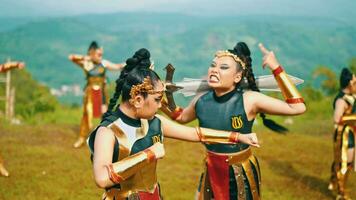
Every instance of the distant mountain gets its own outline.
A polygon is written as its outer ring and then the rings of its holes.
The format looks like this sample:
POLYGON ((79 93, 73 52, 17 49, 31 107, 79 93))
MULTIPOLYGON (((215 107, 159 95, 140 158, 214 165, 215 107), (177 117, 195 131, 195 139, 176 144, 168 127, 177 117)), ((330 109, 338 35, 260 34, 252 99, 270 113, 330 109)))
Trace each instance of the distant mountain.
MULTIPOLYGON (((144 47, 150 50, 158 72, 164 77, 163 67, 168 63, 172 63, 176 68, 176 81, 186 77, 200 77, 204 76, 216 50, 232 48, 237 41, 244 41, 250 46, 253 56, 254 71, 258 74, 267 74, 271 72, 261 70, 261 54, 257 47, 258 42, 262 42, 274 51, 281 62, 290 74, 296 75, 307 80, 311 80, 311 72, 318 65, 325 65, 337 72, 348 63, 351 58, 356 56, 356 27, 344 21, 320 18, 295 17, 257 16, 223 17, 197 17, 173 14, 121 13, 102 15, 85 15, 73 17, 44 19, 35 19, 24 24, 12 19, 16 25, 8 29, 0 29, 0 61, 9 57, 26 61, 29 70, 35 78, 51 87, 57 88, 64 84, 84 84, 84 76, 80 69, 66 59, 69 53, 85 53, 90 41, 96 40, 103 45, 105 50, 104 57, 115 62, 122 62, 140 48, 144 47)), ((110 79, 114 80, 118 73, 112 73, 110 79)))

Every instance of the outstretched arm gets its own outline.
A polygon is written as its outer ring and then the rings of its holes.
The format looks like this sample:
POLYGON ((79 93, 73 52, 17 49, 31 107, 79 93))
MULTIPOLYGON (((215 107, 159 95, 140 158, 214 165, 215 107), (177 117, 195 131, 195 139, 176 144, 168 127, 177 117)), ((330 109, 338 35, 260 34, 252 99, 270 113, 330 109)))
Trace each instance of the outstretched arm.
POLYGON ((5 72, 9 70, 14 69, 16 68, 21 69, 25 67, 25 63, 23 62, 13 61, 11 62, 7 62, 3 64, 0 64, 0 72, 5 72))
POLYGON ((173 120, 174 120, 179 123, 183 124, 188 123, 196 119, 195 106, 196 103, 202 94, 195 96, 188 106, 185 108, 177 107, 176 110, 172 111, 169 110, 167 101, 166 99, 162 99, 162 106, 161 110, 168 116, 173 120))
POLYGON ((229 144, 233 144, 239 142, 245 143, 254 146, 259 147, 258 141, 255 133, 245 134, 241 134, 237 132, 226 131, 216 130, 205 128, 198 127, 194 128, 178 124, 160 115, 155 115, 161 120, 163 133, 167 137, 182 140, 195 142, 212 143, 229 144))
POLYGON ((83 55, 74 54, 70 54, 68 57, 69 60, 78 65, 81 67, 85 66, 84 65, 84 62, 87 56, 83 55))
POLYGON ((125 180, 133 175, 138 171, 152 162, 159 158, 163 158, 164 154, 163 144, 157 143, 145 150, 129 156, 117 162, 112 163, 112 159, 115 140, 114 134, 109 128, 105 127, 100 127, 97 131, 94 147, 94 154, 93 161, 94 175, 95 181, 98 187, 102 188, 106 188, 119 183, 125 180))
POLYGON ((107 60, 103 60, 102 62, 105 67, 110 70, 117 70, 121 71, 126 65, 126 63, 122 63, 116 64, 111 62, 107 60))
POLYGON ((251 110, 255 113, 259 112, 263 112, 268 114, 291 115, 296 115, 304 113, 306 111, 306 107, 303 99, 299 92, 294 85, 290 80, 284 70, 279 63, 276 58, 273 52, 268 50, 261 44, 259 44, 260 49, 263 54, 263 67, 268 66, 272 71, 280 88, 285 99, 285 102, 267 96, 259 93, 253 92, 246 95, 253 105, 251 106, 251 110))

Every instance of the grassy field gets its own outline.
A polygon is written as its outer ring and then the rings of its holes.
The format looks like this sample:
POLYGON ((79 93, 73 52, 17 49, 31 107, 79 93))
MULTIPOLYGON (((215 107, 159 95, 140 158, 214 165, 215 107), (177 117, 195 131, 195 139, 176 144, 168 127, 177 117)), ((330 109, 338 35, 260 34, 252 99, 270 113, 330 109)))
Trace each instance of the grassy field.
MULTIPOLYGON (((41 116, 42 122, 19 125, 11 125, 1 122, 0 127, 0 152, 6 161, 6 165, 11 174, 9 178, 0 177, 0 200, 6 200, 27 199, 31 200, 62 199, 99 199, 103 191, 94 185, 88 149, 84 147, 78 150, 72 148, 72 144, 76 138, 79 126, 75 123, 79 122, 80 110, 70 110, 47 116, 41 116)), ((313 114, 313 122, 309 119, 314 111, 310 110, 306 116, 294 118, 294 122, 288 135, 280 135, 270 132, 259 124, 256 124, 255 129, 262 144, 261 148, 254 150, 261 163, 262 177, 262 191, 263 199, 287 200, 333 199, 332 195, 327 189, 330 165, 332 158, 332 150, 331 135, 332 125, 330 121, 313 114)), ((167 200, 193 199, 202 167, 202 161, 204 157, 204 150, 201 144, 165 139, 166 157, 159 161, 158 173, 164 196, 167 200)), ((352 172, 348 186, 352 197, 356 198, 356 175, 352 172)))

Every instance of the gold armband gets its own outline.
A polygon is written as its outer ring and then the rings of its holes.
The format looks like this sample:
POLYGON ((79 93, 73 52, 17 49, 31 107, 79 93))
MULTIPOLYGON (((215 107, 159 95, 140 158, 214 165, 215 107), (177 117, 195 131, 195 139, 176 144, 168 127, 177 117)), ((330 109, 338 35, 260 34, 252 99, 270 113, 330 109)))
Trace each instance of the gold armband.
POLYGON ((233 144, 238 142, 238 138, 240 133, 236 132, 223 131, 219 130, 215 130, 206 128, 196 127, 196 132, 201 142, 208 143, 212 143, 229 144, 233 144))
POLYGON ((290 104, 300 103, 304 103, 304 100, 295 86, 290 80, 289 78, 282 67, 280 66, 274 70, 273 69, 273 73, 278 84, 287 103, 290 104))
POLYGON ((182 113, 183 112, 183 108, 182 108, 178 106, 173 110, 172 111, 169 107, 166 99, 162 99, 162 104, 161 111, 171 118, 172 120, 176 120, 182 113))
POLYGON ((153 162, 157 159, 156 158, 155 154, 149 149, 144 150, 146 151, 142 151, 126 158, 120 161, 107 165, 106 167, 108 171, 110 180, 115 183, 117 184, 125 180, 133 175, 148 164, 153 162))
POLYGON ((352 125, 356 124, 356 115, 346 115, 341 117, 340 124, 347 124, 352 125))

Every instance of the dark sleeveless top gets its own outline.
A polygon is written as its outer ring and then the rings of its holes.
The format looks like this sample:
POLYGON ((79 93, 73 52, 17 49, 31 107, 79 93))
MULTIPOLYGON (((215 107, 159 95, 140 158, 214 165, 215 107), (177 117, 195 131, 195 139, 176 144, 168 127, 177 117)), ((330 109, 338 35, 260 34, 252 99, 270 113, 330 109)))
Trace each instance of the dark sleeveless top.
POLYGON ((97 64, 93 63, 94 67, 90 70, 86 72, 87 78, 87 79, 91 77, 100 77, 104 78, 106 73, 106 69, 102 63, 97 64))
MULTIPOLYGON (((201 127, 215 129, 220 130, 240 132, 241 134, 251 133, 253 122, 255 120, 248 121, 247 116, 244 109, 243 98, 243 92, 238 89, 230 92, 224 95, 219 97, 212 91, 208 92, 199 98, 195 106, 196 115, 199 121, 199 126, 201 127)), ((240 151, 247 148, 250 145, 239 143, 235 144, 205 144, 207 150, 219 153, 231 153, 240 151)))
MULTIPOLYGON (((131 148, 130 155, 137 153, 146 149, 153 145, 155 141, 158 137, 161 143, 163 140, 163 135, 161 129, 161 121, 155 116, 152 120, 148 120, 148 130, 145 136, 135 141, 131 148)), ((140 128, 141 126, 141 121, 137 119, 133 119, 124 114, 120 109, 116 109, 118 110, 108 117, 105 118, 101 123, 90 135, 88 139, 88 145, 90 150, 93 156, 94 149, 94 145, 96 133, 99 127, 103 126, 106 127, 115 122, 116 120, 120 119, 128 126, 140 128)), ((112 162, 117 162, 119 157, 119 142, 116 136, 112 162)), ((121 126, 120 128, 125 132, 125 128, 124 130, 121 126)))

